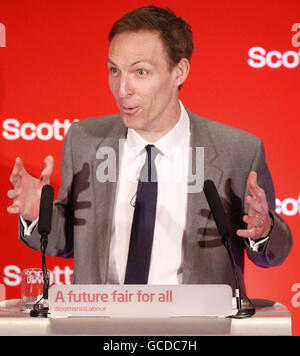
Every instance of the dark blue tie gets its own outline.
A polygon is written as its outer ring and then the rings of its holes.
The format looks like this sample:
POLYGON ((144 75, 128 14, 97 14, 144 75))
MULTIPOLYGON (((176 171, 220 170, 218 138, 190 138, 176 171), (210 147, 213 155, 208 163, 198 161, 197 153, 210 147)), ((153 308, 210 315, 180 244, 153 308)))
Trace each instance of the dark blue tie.
POLYGON ((147 152, 146 160, 141 170, 137 189, 135 207, 132 225, 125 279, 124 284, 147 284, 150 264, 153 238, 155 224, 157 193, 157 174, 154 161, 159 151, 154 145, 147 145, 145 148, 147 152))

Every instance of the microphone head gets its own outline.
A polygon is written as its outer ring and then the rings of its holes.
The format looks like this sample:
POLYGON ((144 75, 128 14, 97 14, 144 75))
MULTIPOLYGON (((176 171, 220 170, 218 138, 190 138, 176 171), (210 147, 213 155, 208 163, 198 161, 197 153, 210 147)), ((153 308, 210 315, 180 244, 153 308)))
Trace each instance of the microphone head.
POLYGON ((214 218, 219 234, 225 239, 229 239, 232 235, 232 228, 228 217, 225 211, 220 197, 213 181, 211 180, 205 180, 203 190, 210 208, 214 218))
POLYGON ((41 195, 40 206, 39 217, 38 226, 38 230, 39 234, 49 234, 51 230, 52 215, 53 207, 54 190, 52 186, 48 184, 43 186, 41 195))

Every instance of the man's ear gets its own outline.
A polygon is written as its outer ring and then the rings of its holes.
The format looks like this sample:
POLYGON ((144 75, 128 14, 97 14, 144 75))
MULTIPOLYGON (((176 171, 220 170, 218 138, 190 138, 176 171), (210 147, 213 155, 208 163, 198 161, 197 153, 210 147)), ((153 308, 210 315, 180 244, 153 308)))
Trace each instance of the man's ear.
POLYGON ((176 84, 177 87, 180 87, 184 82, 188 76, 190 68, 190 64, 189 60, 185 58, 181 58, 181 59, 177 64, 175 68, 176 84))

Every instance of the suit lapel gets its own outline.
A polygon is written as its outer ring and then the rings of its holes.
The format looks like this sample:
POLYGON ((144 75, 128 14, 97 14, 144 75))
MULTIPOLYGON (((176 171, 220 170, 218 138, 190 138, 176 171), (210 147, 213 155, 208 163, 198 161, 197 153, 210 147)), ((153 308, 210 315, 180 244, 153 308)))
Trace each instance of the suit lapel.
MULTIPOLYGON (((223 172, 214 164, 218 156, 205 123, 205 120, 187 111, 190 119, 190 126, 191 132, 190 145, 192 149, 192 168, 193 172, 203 167, 197 167, 196 147, 204 147, 204 180, 211 179, 218 189, 223 172)), ((210 212, 208 204, 203 191, 197 192, 199 193, 188 192, 186 226, 184 244, 195 243, 205 240, 205 233, 209 222, 210 212)), ((187 261, 193 260, 193 256, 189 256, 195 250, 192 248, 185 248, 184 260, 187 261)), ((190 270, 185 268, 183 270, 183 283, 186 283, 189 279, 190 270)))
POLYGON ((99 139, 99 144, 96 151, 96 158, 92 163, 92 175, 95 179, 94 186, 94 200, 95 204, 94 206, 96 226, 95 231, 97 236, 96 240, 98 241, 97 247, 98 253, 98 260, 101 283, 105 284, 107 279, 108 264, 110 243, 112 232, 115 199, 117 184, 119 173, 119 158, 121 153, 122 147, 127 130, 121 121, 114 124, 109 135, 106 136, 99 139), (103 172, 105 173, 105 177, 103 178, 103 172))

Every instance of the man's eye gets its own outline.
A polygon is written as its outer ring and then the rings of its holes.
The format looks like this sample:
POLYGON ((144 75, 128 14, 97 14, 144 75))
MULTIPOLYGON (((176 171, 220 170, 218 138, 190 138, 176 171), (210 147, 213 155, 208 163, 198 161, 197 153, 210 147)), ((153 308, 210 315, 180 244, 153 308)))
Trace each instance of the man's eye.
POLYGON ((111 67, 110 70, 110 71, 112 74, 116 74, 118 71, 119 70, 115 67, 111 67))
POLYGON ((138 69, 137 72, 140 76, 144 76, 148 73, 143 69, 138 69))

